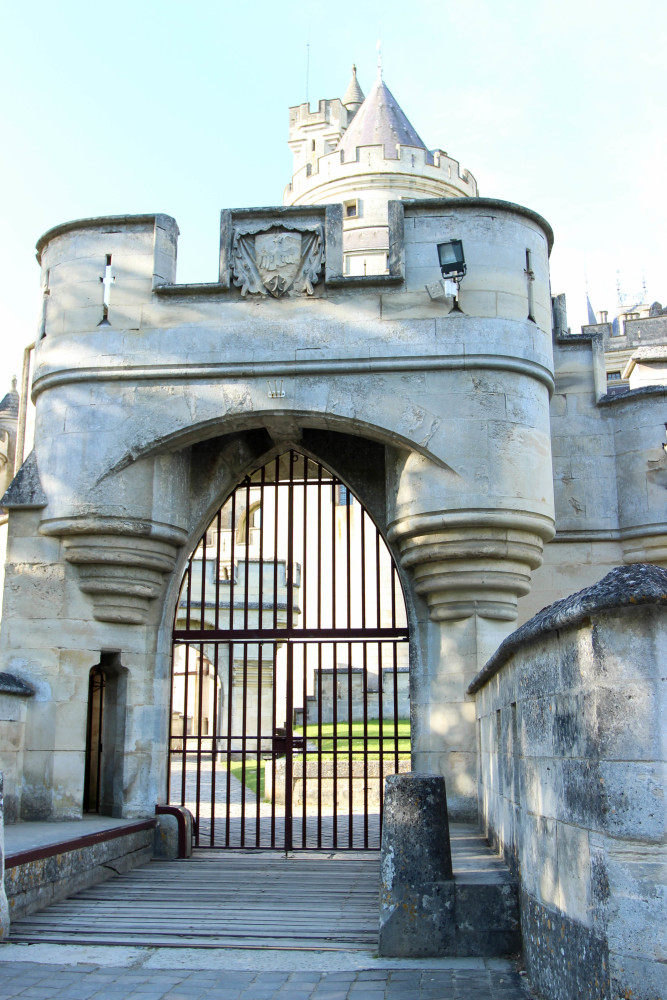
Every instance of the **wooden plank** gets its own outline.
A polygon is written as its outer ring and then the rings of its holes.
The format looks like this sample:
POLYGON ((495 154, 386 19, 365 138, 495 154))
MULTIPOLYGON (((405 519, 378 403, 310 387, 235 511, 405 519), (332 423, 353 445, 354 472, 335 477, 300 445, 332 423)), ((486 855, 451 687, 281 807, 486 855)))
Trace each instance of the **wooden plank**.
POLYGON ((101 883, 12 925, 10 941, 94 944, 117 944, 152 947, 263 948, 326 950, 372 950, 377 942, 379 854, 349 856, 326 852, 287 856, 272 852, 198 852, 194 858, 177 862, 156 862, 101 883))

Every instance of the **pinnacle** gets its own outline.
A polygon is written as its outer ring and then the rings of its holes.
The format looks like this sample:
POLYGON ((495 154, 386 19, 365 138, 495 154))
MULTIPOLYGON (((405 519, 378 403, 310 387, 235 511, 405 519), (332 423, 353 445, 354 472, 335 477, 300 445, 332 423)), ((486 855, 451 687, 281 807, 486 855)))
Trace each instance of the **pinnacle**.
POLYGON ((364 94, 358 82, 356 74, 356 65, 352 65, 352 75, 344 96, 342 100, 343 105, 351 111, 350 105, 355 106, 361 105, 365 99, 364 94))

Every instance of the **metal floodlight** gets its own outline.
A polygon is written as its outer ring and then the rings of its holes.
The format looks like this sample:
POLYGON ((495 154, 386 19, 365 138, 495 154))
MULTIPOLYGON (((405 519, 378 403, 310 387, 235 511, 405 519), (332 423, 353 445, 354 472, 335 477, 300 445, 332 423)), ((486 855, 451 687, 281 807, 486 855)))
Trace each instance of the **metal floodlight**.
POLYGON ((460 280, 466 273, 466 265, 463 250, 462 240, 452 240, 447 242, 438 244, 437 247, 442 276, 447 279, 454 280, 460 280))

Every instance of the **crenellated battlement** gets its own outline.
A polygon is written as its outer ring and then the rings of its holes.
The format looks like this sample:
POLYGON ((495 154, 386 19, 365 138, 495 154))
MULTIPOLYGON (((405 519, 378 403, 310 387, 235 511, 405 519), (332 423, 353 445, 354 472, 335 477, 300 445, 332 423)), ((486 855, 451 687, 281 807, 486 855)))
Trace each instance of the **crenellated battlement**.
POLYGON ((306 102, 290 108, 289 114, 290 141, 293 137, 292 133, 297 129, 310 128, 324 124, 329 125, 339 125, 342 132, 349 123, 351 117, 339 98, 319 100, 317 110, 313 112, 310 108, 310 104, 306 102))
POLYGON ((383 145, 356 147, 356 158, 345 160, 342 151, 335 150, 318 157, 314 164, 308 163, 295 172, 292 181, 285 189, 284 202, 291 204, 336 201, 338 193, 345 197, 351 183, 357 187, 377 188, 378 180, 372 175, 381 174, 383 187, 392 191, 391 197, 401 197, 393 191, 402 176, 409 178, 404 197, 476 197, 478 193, 477 181, 469 171, 460 167, 460 163, 441 150, 430 151, 417 147, 397 144, 395 156, 387 156, 383 145))

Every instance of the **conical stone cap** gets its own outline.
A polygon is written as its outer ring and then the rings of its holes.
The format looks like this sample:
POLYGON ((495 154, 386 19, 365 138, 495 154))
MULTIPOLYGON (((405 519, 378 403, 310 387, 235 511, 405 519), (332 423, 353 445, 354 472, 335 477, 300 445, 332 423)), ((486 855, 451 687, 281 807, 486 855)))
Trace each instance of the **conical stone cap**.
POLYGON ((339 142, 338 149, 344 152, 344 161, 356 159, 356 147, 383 144, 386 158, 398 158, 397 144, 427 149, 423 141, 409 121, 384 81, 379 75, 372 88, 339 142))
POLYGON ((4 397, 0 403, 0 415, 14 417, 18 417, 19 407, 19 395, 17 391, 17 381, 15 377, 12 380, 12 388, 4 397))
POLYGON ((356 112, 364 102, 365 96, 358 82, 356 74, 356 65, 353 65, 351 78, 344 96, 342 102, 348 111, 356 112))

